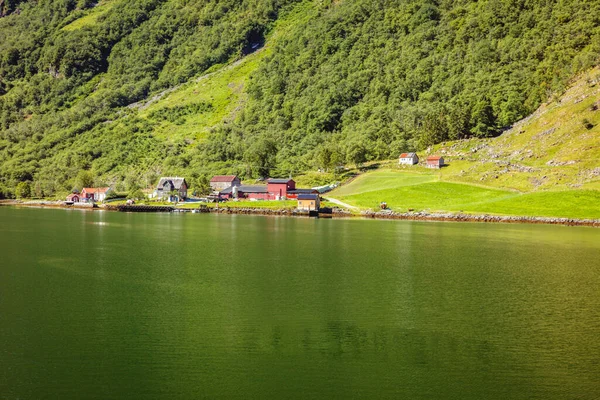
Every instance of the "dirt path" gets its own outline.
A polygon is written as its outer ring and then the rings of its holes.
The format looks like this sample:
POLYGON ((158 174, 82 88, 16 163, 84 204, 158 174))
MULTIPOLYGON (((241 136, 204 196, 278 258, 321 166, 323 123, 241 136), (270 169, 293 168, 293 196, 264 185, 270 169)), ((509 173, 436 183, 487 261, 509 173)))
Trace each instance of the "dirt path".
POLYGON ((348 204, 334 198, 327 197, 326 200, 335 204, 341 206, 345 208, 357 210, 360 208, 353 206, 352 206, 348 204))

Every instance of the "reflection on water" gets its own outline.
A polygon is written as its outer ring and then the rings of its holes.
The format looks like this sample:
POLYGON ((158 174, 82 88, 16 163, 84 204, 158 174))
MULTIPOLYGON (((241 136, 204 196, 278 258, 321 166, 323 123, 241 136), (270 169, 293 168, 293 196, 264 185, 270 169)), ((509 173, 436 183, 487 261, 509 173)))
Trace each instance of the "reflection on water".
POLYGON ((92 213, 0 208, 0 244, 3 256, 0 275, 0 398, 255 398, 498 398, 555 399, 600 397, 600 260, 600 229, 542 226, 271 218, 240 216, 92 213))

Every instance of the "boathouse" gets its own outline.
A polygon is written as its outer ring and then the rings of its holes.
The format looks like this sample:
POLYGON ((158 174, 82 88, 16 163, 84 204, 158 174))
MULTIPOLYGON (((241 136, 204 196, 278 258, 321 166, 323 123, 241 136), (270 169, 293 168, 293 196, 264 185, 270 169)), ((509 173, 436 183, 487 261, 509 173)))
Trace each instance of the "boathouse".
POLYGON ((227 188, 235 186, 241 186, 241 181, 237 176, 233 175, 218 175, 213 177, 210 181, 210 186, 213 191, 218 192, 227 188))
POLYGON ((299 194, 297 197, 298 204, 297 209, 303 211, 318 211, 320 208, 320 199, 319 195, 315 194, 299 194))
POLYGON ((69 202, 77 203, 80 202, 80 194, 78 193, 71 193, 66 197, 66 201, 69 202))
POLYGON ((399 158, 399 164, 402 165, 413 165, 418 164, 419 160, 419 159, 416 153, 402 153, 399 158))
POLYGON ((429 156, 428 158, 427 156, 426 164, 427 168, 431 168, 438 169, 445 165, 443 157, 439 156, 429 156))

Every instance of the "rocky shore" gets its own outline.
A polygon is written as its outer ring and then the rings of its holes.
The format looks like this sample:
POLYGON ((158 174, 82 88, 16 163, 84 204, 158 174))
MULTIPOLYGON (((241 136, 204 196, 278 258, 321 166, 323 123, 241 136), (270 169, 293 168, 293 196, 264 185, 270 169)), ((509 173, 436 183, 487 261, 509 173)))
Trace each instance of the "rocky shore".
MULTIPOLYGON (((342 218, 357 217, 377 219, 384 219, 428 221, 471 222, 504 223, 552 224, 557 225, 600 227, 600 220, 596 219, 575 219, 567 218, 512 216, 478 215, 464 214, 416 212, 400 213, 389 211, 364 211, 359 214, 353 213, 347 210, 343 209, 334 208, 330 216, 334 218, 342 218)), ((272 209, 250 208, 231 208, 224 207, 217 209, 209 209, 209 212, 223 214, 247 214, 281 216, 308 216, 308 213, 292 209, 272 209)), ((320 217, 324 217, 321 213, 320 217)))
POLYGON ((471 222, 504 223, 550 224, 557 225, 580 226, 600 227, 600 219, 575 219, 567 218, 545 217, 515 216, 477 215, 466 214, 414 212, 402 213, 398 213, 390 211, 380 211, 376 212, 370 211, 363 211, 360 215, 367 218, 384 219, 438 221, 471 222))
POLYGON ((21 200, 0 200, 0 206, 20 206, 31 207, 58 208, 62 208, 93 209, 98 209, 97 205, 90 203, 75 203, 71 205, 65 204, 65 201, 36 200, 31 200, 27 201, 21 200))

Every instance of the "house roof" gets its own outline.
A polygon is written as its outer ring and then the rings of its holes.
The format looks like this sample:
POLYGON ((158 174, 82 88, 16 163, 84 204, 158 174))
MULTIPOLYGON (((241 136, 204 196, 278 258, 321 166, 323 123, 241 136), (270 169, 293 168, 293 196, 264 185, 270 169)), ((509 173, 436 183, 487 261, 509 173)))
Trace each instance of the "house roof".
POLYGON ((185 178, 175 177, 161 177, 159 181, 157 187, 158 190, 162 190, 166 182, 170 183, 173 188, 173 190, 179 190, 184 183, 186 183, 185 178))
POLYGON ((316 189, 296 189, 294 190, 290 190, 286 192, 289 194, 299 194, 297 195, 305 194, 309 194, 318 193, 318 190, 316 189))
POLYGON ((236 175, 216 175, 209 181, 212 182, 225 182, 227 183, 232 182, 239 177, 235 176, 236 175))
POLYGON ((82 194, 85 190, 86 193, 106 193, 111 188, 107 187, 101 187, 99 188, 83 188, 82 190, 82 194))
POLYGON ((286 184, 291 181, 293 181, 293 179, 268 179, 267 182, 271 184, 286 184))
POLYGON ((72 199, 76 197, 78 198, 81 196, 77 193, 72 193, 68 195, 67 198, 68 199, 72 199))
POLYGON ((416 153, 412 152, 413 153, 402 153, 400 156, 400 158, 412 158, 417 156, 416 153))
MULTIPOLYGON (((267 187, 264 185, 258 185, 254 186, 246 185, 240 185, 242 186, 237 186, 237 188, 238 192, 247 193, 267 193, 267 187)), ((228 194, 232 193, 233 187, 229 187, 225 189, 224 189, 219 192, 221 194, 228 194)))
POLYGON ((429 156, 428 158, 427 156, 427 161, 438 161, 443 158, 440 156, 429 156))
POLYGON ((297 199, 300 200, 317 200, 319 196, 316 194, 299 194, 297 199))

